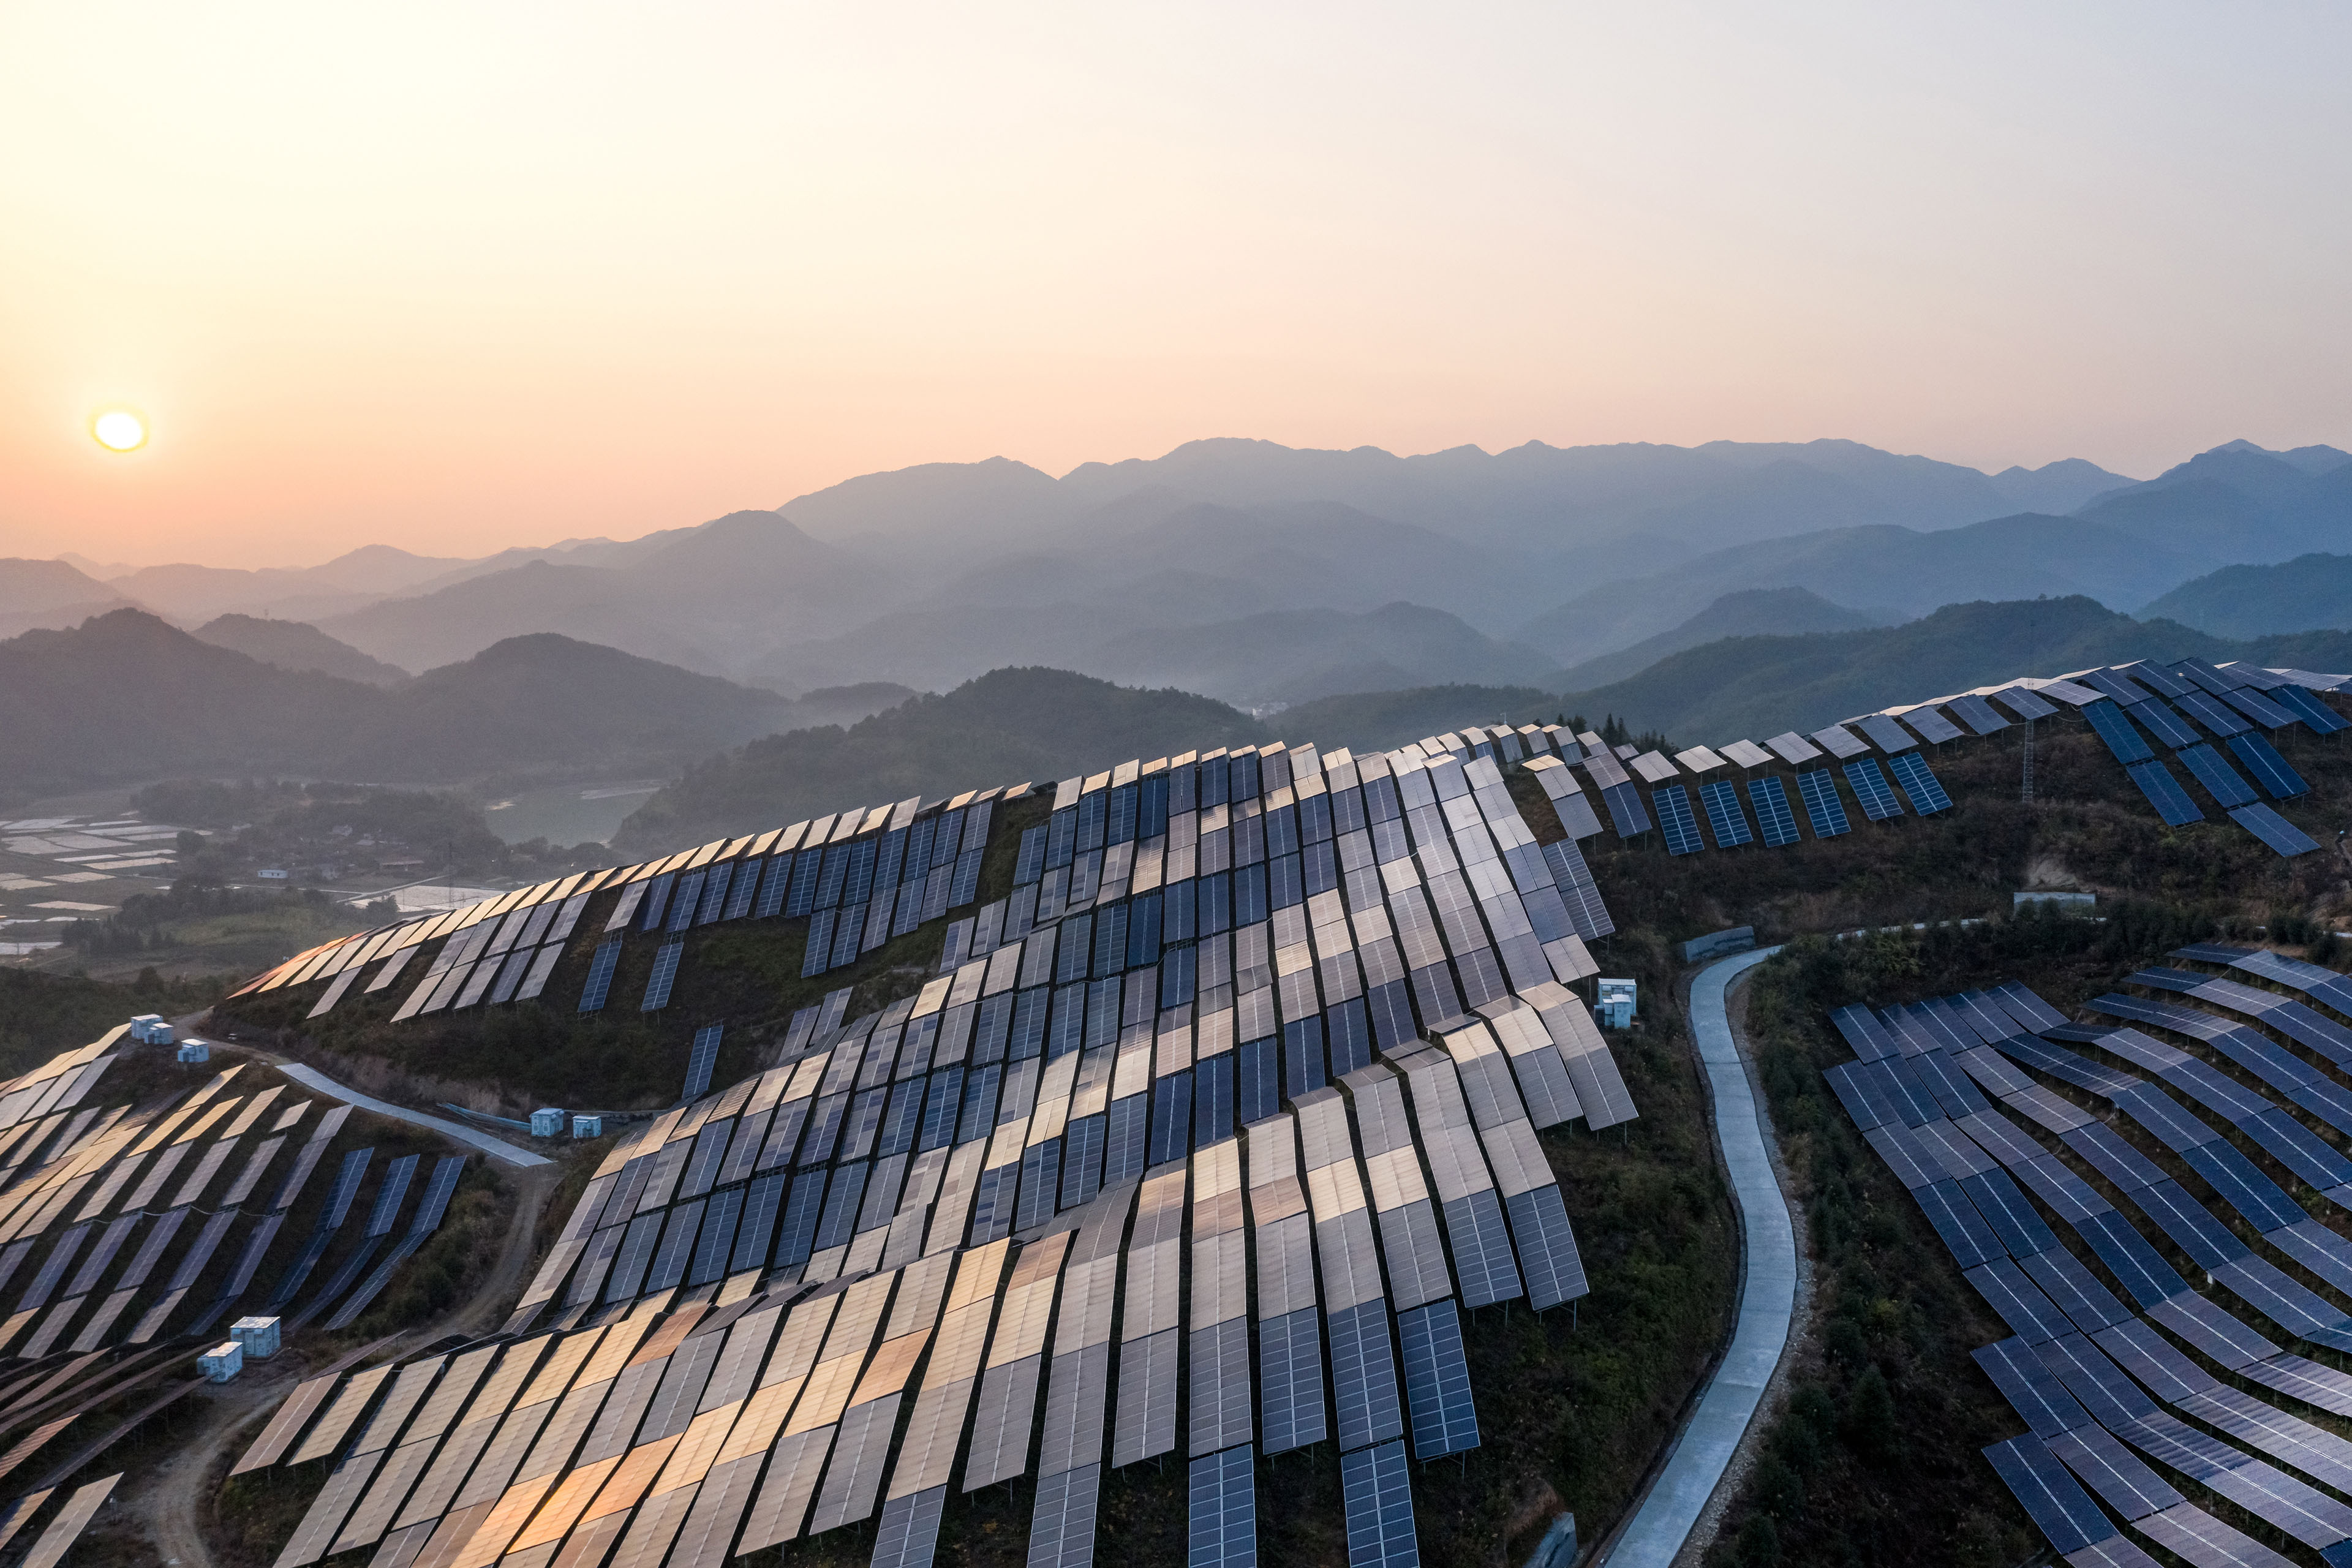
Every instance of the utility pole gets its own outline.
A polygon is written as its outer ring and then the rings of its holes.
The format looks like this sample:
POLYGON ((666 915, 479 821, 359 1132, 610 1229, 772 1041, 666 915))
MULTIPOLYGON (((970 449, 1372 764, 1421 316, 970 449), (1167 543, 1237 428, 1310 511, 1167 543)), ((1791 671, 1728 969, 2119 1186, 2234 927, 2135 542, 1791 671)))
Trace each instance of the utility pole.
POLYGON ((2034 798, 2034 750, 2035 730, 2034 721, 2030 718, 2024 721, 2021 801, 2031 804, 2034 798))

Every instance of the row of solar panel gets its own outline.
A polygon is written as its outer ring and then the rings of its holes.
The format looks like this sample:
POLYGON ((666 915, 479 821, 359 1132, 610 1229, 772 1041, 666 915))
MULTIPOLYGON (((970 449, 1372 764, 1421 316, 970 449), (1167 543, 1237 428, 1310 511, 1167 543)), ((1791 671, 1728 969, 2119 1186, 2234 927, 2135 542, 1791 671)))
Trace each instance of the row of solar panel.
MULTIPOLYGON (((2085 1333, 2121 1354, 2117 1335, 2139 1352, 2140 1363, 2155 1353, 2189 1365, 2147 1331, 2060 1247, 2002 1173, 1982 1165, 1956 1184, 1927 1165, 1884 1126, 1876 1126, 1872 1141, 1891 1156, 1976 1285, 2025 1338, 1979 1352, 1979 1359, 2037 1431, 2071 1457, 2095 1437, 2109 1445, 2085 1477, 2111 1482, 2136 1465, 2074 1401, 2081 1394, 2113 1429, 2176 1464, 2187 1427, 2159 1413, 2140 1389, 2075 1333, 2085 1333), (2052 1372, 2067 1380, 2073 1394, 2057 1389, 2052 1372)), ((2046 1170, 2036 1186, 2055 1202, 2127 1283, 2147 1278, 2146 1244, 2125 1226, 2094 1229, 2091 1221, 2117 1219, 2079 1179, 2053 1186, 2046 1170)), ((1969 1167, 1969 1137, 2025 1172, 2045 1155, 1990 1110, 1971 1113, 1935 1138, 1936 1160, 1954 1173, 1969 1167)), ((2068 1511, 2047 1503, 2064 1489, 2008 1463, 2016 1455, 1988 1450, 2035 1519, 2063 1551, 2114 1533, 2095 1507, 2067 1533, 2068 1511)), ((2262 1497, 2280 1506, 2256 1511, 2285 1525, 2308 1517, 2302 1484, 2263 1467, 2262 1497)), ((2212 1343, 2209 1318, 2186 1304, 2203 1304, 2174 1276, 2152 1307, 2171 1308, 2173 1327, 2212 1343)), ((2245 1456, 2214 1444, 2231 1458, 2206 1471, 2254 1479, 2245 1456)), ((2348 1532, 2325 1522, 2314 1544, 2333 1545, 2348 1532)), ((2126 1520, 2138 1521, 2153 1510, 2122 1510, 2126 1520)), ((2161 1503, 2178 1510, 2182 1500, 2172 1492, 2161 1503)), ((1931 1048, 1916 1058, 1924 1062, 1941 1053, 1931 1048)))

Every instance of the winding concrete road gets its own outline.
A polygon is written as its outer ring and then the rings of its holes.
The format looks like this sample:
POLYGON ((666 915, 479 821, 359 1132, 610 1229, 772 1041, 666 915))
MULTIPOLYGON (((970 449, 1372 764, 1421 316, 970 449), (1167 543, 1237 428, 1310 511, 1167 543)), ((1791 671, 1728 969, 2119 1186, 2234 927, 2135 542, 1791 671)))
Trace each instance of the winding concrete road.
POLYGON ((1744 1268, 1735 1332, 1664 1468, 1606 1559, 1609 1568, 1668 1568, 1684 1548, 1755 1417, 1789 1341, 1799 1275, 1793 1226, 1772 1164, 1769 1139, 1734 1038, 1725 1003, 1729 986, 1738 976, 1779 951, 1778 947, 1738 954, 1709 965, 1693 979, 1690 996, 1691 1024, 1710 1092, 1717 1141, 1740 1215, 1744 1268))

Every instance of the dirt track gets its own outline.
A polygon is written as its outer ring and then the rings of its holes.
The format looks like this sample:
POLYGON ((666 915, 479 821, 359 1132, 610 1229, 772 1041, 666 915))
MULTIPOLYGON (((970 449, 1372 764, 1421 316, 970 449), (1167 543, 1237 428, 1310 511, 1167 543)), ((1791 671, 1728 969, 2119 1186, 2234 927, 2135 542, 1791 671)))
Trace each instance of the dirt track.
MULTIPOLYGON (((299 1352, 290 1352, 222 1388, 202 1390, 186 1403, 198 1406, 202 1419, 177 1451, 123 1499, 144 1525, 162 1560, 184 1568, 215 1568, 205 1530, 205 1502, 259 1426, 301 1377, 316 1370, 303 1365, 299 1352)), ((499 1258, 473 1294, 437 1321, 415 1325, 404 1342, 415 1346, 455 1332, 474 1336, 495 1331, 520 1295, 531 1259, 533 1237, 541 1215, 560 1177, 561 1166, 551 1164, 505 1173, 516 1189, 515 1207, 499 1258)))

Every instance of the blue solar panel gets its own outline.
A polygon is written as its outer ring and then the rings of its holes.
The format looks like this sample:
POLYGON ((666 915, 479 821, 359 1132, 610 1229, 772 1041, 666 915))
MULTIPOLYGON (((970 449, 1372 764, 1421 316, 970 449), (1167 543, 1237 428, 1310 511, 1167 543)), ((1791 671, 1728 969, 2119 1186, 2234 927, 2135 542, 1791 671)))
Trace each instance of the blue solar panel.
POLYGON ((1245 1444, 1191 1461, 1187 1568, 1255 1568, 1257 1557, 1254 1475, 1254 1447, 1245 1444))
POLYGON ((1499 1197, 1492 1188, 1485 1188, 1442 1205, 1447 1237, 1465 1304, 1475 1308, 1521 1296, 1523 1288, 1510 1247, 1499 1197))
POLYGON ((1480 1439, 1456 1302, 1450 1298, 1400 1314, 1398 1321, 1415 1458, 1423 1461, 1480 1446, 1480 1439))
POLYGON ((1801 795, 1805 804, 1809 819, 1817 837, 1826 838, 1843 835, 1850 831, 1850 824, 1836 789, 1833 776, 1825 768, 1801 772, 1797 775, 1801 795))
POLYGON ((1195 1069, 1194 1135, 1197 1146, 1204 1146, 1233 1135, 1235 1125, 1234 1065, 1232 1052, 1223 1052, 1201 1059, 1195 1069))
POLYGON ((1337 1437, 1343 1451, 1402 1436, 1404 1429, 1394 1358, 1388 1331, 1386 1298, 1377 1297, 1329 1313, 1328 1319, 1331 1375, 1338 1417, 1337 1437))
POLYGON ((2126 712, 2163 742, 2175 747, 2196 743, 2200 736, 2161 699, 2150 699, 2127 706, 2126 712))
POLYGON ((962 853, 957 860, 949 899, 949 907, 953 908, 971 903, 976 899, 982 861, 982 850, 975 848, 962 853))
POLYGON ((2284 799, 2308 793, 2310 786, 2286 762, 2265 737, 2250 733, 2231 738, 2228 743, 2231 752, 2253 774, 2265 792, 2274 799, 2284 799))
POLYGON ((2119 1534, 2097 1504, 2039 1438, 2027 1435, 1983 1449, 1984 1455, 2057 1552, 2063 1557, 2119 1534))
POLYGON ((639 930, 649 932, 660 929, 676 873, 666 873, 655 878, 649 886, 643 904, 639 930))
POLYGON ((2292 858, 2319 848, 2317 843, 2267 805, 2256 804, 2231 810, 2229 814, 2231 819, 2284 857, 2292 858))
POLYGON ((772 918, 781 912, 783 908, 791 878, 793 857, 786 853, 774 856, 769 860, 754 912, 755 918, 772 918))
POLYGON ((677 880, 677 892, 670 900, 670 921, 665 931, 684 931, 694 922, 694 912, 700 908, 703 898, 703 881, 711 872, 688 872, 677 880))
POLYGON ((621 951, 621 938, 614 936, 600 943, 593 955, 577 1010, 583 1013, 600 1011, 605 1004, 611 982, 621 951))
POLYGON ((1013 881, 1014 886, 1024 886, 1041 879, 1045 867, 1046 828, 1043 825, 1024 830, 1017 854, 1013 881))
POLYGON ((1726 848, 1742 846, 1753 842, 1753 835, 1738 801, 1736 788, 1730 782, 1718 780, 1701 784, 1700 794, 1717 847, 1726 848))
POLYGON ((1603 788, 1601 793, 1616 830, 1622 837, 1632 837, 1651 829, 1652 822, 1641 801, 1638 789, 1628 782, 1603 788))
POLYGON ((2221 693, 2222 700, 2263 728, 2279 729, 2294 722, 2295 716, 2272 701, 2262 693, 2248 688, 2237 687, 2221 693))
POLYGON ((1902 808, 1876 759, 1863 757, 1843 764, 1842 771, 1869 820, 1876 821, 1902 815, 1902 808))
POLYGON ((2216 734, 2224 737, 2243 733, 2252 728, 2244 718, 2210 694, 2200 690, 2189 693, 2177 699, 2178 705, 2216 734))
POLYGON ((756 1179, 747 1187, 742 1216, 734 1240, 730 1268, 737 1271, 766 1265, 788 1173, 778 1172, 756 1179))
POLYGON ((1409 1481, 1409 1468, 1402 1441, 1391 1442, 1342 1455, 1341 1463, 1348 1539, 1349 1568, 1418 1568, 1419 1561, 1409 1481))
POLYGON ((1704 846, 1686 790, 1680 784, 1657 787, 1652 798, 1668 853, 1675 857, 1699 851, 1704 846))
POLYGON ((728 921, 739 920, 750 914, 761 887, 762 865, 755 860, 743 862, 737 873, 732 890, 729 896, 723 916, 728 921))
POLYGON ((2152 749, 2118 706, 2108 699, 2088 705, 2081 711, 2119 762, 2126 764, 2148 759, 2154 755, 2152 749))
POLYGON ((641 1006, 641 1011, 659 1011, 667 1006, 683 950, 683 939, 673 939, 663 943, 656 955, 641 1006))
POLYGON ((1801 836, 1781 780, 1775 775, 1749 780, 1747 788, 1766 846, 1783 847, 1799 841, 1801 836))
POLYGON ((1888 763, 1916 814, 1926 816, 1949 809, 1952 802, 1919 752, 1908 752, 1895 757, 1888 763))
POLYGON ((2285 685, 2275 689, 2267 694, 2272 700, 2294 714, 2319 734, 2333 733, 2352 726, 2309 691, 2298 686, 2285 685))
POLYGON ((2133 764, 2126 770, 2133 782, 2149 801, 2164 822, 2170 826, 2180 826, 2203 820, 2204 814, 2189 797, 2161 761, 2151 760, 2133 764))
POLYGON ((1322 1352, 1318 1309, 1309 1307, 1259 1323, 1259 1371, 1263 1447, 1270 1456, 1323 1440, 1328 1434, 1322 1377, 1322 1352))
POLYGON ((2200 744, 2179 751, 2178 756, 2224 809, 2254 802, 2260 798, 2257 793, 2234 768, 2208 744, 2200 744))
POLYGON ((802 977, 809 977, 824 972, 829 964, 835 924, 838 913, 837 910, 820 910, 811 917, 802 970, 802 977))
MULTIPOLYGON (((709 1087, 724 1027, 723 1024, 714 1024, 698 1030, 694 1037, 682 1100, 690 1101, 700 1097, 709 1087)), ((671 966, 674 974, 675 965, 674 960, 671 966)))

